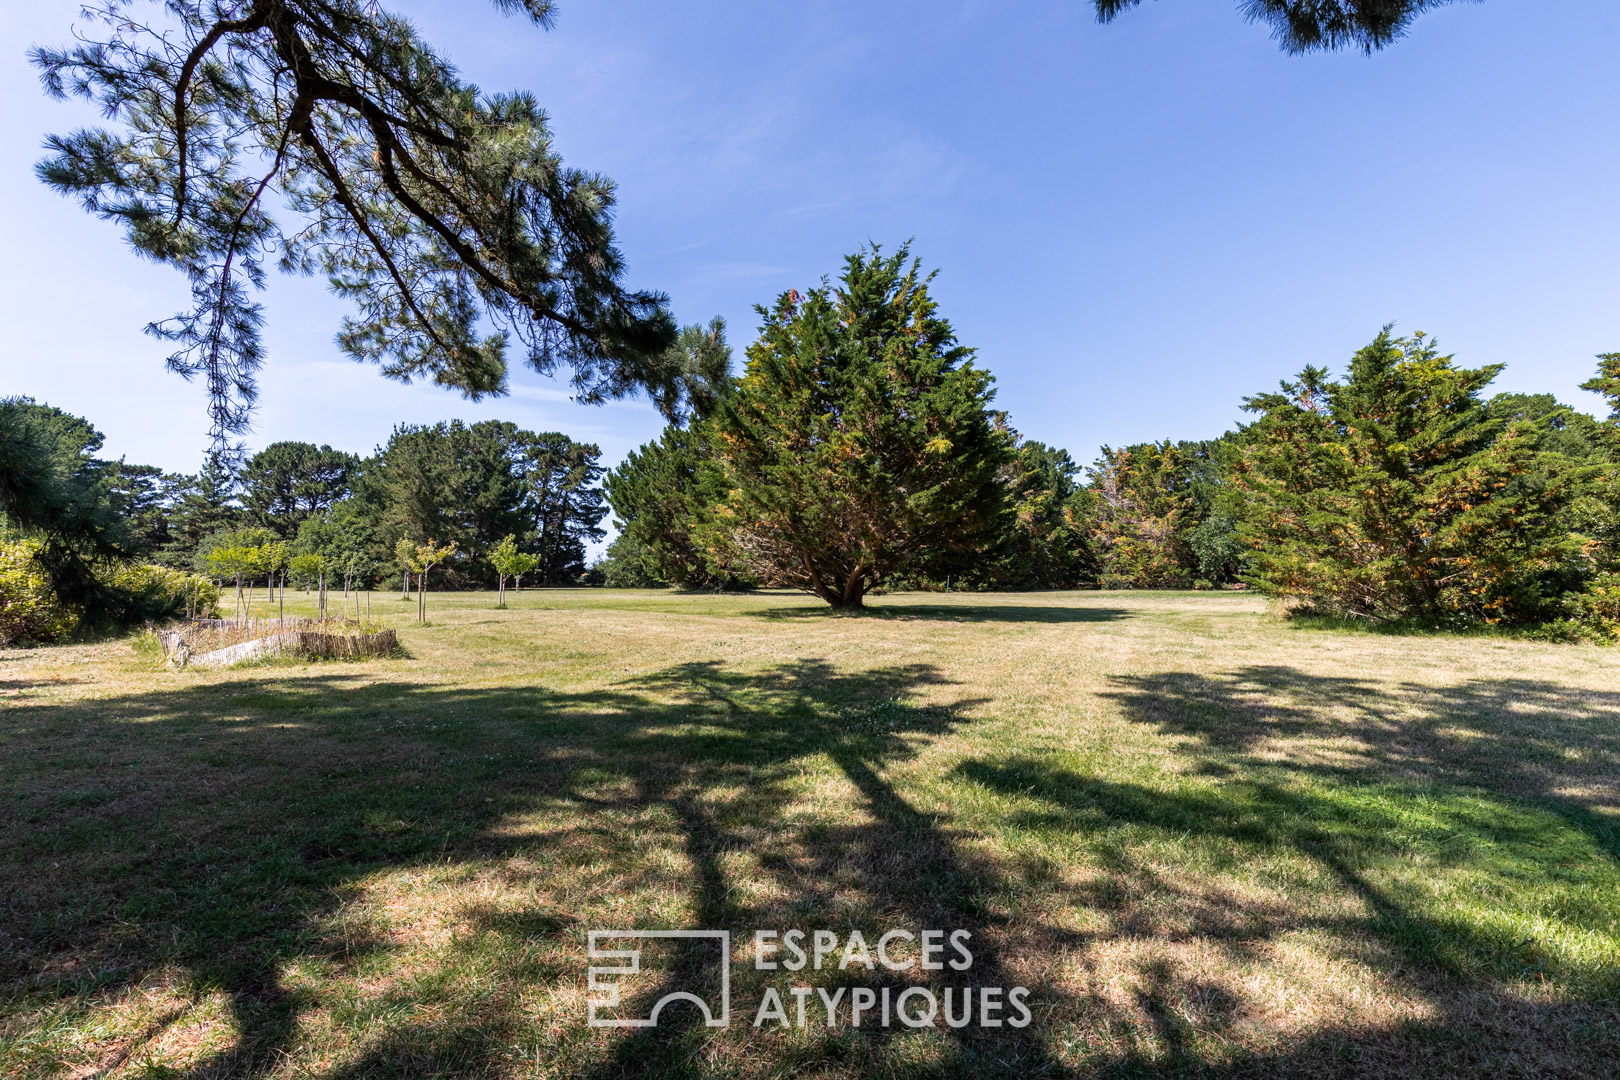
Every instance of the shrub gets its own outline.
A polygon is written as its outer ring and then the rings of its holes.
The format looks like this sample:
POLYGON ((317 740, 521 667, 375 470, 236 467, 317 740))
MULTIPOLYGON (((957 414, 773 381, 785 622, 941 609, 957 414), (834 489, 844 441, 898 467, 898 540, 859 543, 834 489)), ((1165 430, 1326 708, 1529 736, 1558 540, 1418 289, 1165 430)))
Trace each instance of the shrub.
MULTIPOLYGON (((43 644, 68 639, 81 629, 80 614, 59 600, 37 558, 42 543, 32 539, 0 540, 0 645, 19 643, 43 644)), ((117 623, 126 626, 146 621, 160 621, 185 615, 189 608, 201 616, 216 615, 220 591, 213 583, 196 575, 149 564, 131 562, 97 567, 97 583, 104 589, 117 613, 117 623)))
POLYGON ((1609 572, 1595 575, 1588 583, 1584 591, 1566 596, 1563 603, 1568 622, 1560 626, 1572 637, 1579 637, 1611 644, 1620 638, 1620 573, 1609 572))
POLYGON ((78 616, 58 601, 44 572, 35 558, 42 545, 36 540, 0 540, 0 647, 17 643, 40 643, 60 640, 72 634, 78 627, 78 616))
POLYGON ((123 598, 127 622, 158 621, 184 616, 189 611, 200 617, 217 616, 221 590, 215 583, 201 576, 147 563, 128 563, 114 568, 105 575, 105 583, 123 598))

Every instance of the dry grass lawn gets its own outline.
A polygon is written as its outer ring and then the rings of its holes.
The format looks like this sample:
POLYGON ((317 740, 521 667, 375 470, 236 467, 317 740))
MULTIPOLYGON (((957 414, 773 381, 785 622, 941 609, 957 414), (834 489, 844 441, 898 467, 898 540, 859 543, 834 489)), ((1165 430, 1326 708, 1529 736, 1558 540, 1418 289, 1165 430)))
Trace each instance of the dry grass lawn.
MULTIPOLYGON (((376 594, 410 656, 353 663, 277 664, 228 671, 162 670, 137 641, 0 653, 0 1075, 7 1077, 1221 1076, 1616 1077, 1620 1058, 1620 652, 1483 637, 1393 637, 1293 627, 1245 595, 1114 593, 878 597, 867 615, 842 618, 799 596, 706 597, 653 592, 526 591, 499 612, 488 594, 432 595, 430 627, 413 627, 414 606, 376 594), (760 992, 790 973, 754 971, 744 948, 753 929, 970 929, 974 985, 1029 986, 1034 1022, 1026 1028, 751 1027, 760 992), (629 927, 733 929, 733 1025, 710 1029, 682 1005, 651 1031, 586 1027, 586 932, 629 927)), ((820 985, 962 985, 954 973, 820 970, 791 978, 820 985)), ((678 956, 668 978, 708 978, 678 956)))

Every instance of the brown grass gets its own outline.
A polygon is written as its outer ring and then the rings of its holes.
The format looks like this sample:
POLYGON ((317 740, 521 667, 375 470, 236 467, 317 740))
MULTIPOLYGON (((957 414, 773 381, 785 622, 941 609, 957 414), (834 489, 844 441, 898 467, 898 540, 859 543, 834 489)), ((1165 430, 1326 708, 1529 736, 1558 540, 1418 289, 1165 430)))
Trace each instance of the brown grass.
MULTIPOLYGON (((12 1076, 850 1076, 995 1075, 1613 1076, 1620 1072, 1620 694, 1611 650, 1475 638, 1399 638, 1294 629, 1243 595, 1121 593, 883 597, 866 616, 838 617, 794 596, 529 591, 499 612, 488 595, 434 595, 428 628, 410 626, 415 606, 391 602, 407 659, 168 672, 125 643, 0 653, 0 882, 6 930, 0 956, 0 1075, 12 1076), (754 928, 970 928, 976 984, 1029 985, 1037 1019, 1028 1029, 755 1029, 748 1024, 763 987, 789 981, 746 964, 744 941, 754 928), (706 1029, 684 1008, 647 1033, 586 1028, 586 931, 637 926, 733 929, 734 1025, 706 1029)), ((828 986, 884 980, 827 970, 794 977, 828 986)))

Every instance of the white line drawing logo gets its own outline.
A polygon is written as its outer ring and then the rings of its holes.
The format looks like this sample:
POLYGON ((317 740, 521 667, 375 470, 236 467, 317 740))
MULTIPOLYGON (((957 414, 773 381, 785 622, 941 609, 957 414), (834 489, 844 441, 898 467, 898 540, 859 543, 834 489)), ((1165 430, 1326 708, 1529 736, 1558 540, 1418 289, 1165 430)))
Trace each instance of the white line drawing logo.
POLYGON ((656 1027, 661 1010, 672 1001, 682 1000, 691 1002, 699 1007, 707 1027, 728 1027, 730 1007, 730 932, 726 930, 643 930, 609 931, 592 930, 588 935, 588 956, 591 961, 622 961, 622 963, 588 967, 588 1025, 592 1027, 656 1027), (661 997, 652 1008, 650 1015, 644 1018, 598 1018, 598 1010, 618 1007, 621 1002, 621 984, 616 977, 634 975, 641 971, 641 949, 605 949, 598 942, 615 939, 624 940, 668 939, 712 939, 719 942, 721 970, 718 1015, 700 995, 687 991, 674 991, 661 997))

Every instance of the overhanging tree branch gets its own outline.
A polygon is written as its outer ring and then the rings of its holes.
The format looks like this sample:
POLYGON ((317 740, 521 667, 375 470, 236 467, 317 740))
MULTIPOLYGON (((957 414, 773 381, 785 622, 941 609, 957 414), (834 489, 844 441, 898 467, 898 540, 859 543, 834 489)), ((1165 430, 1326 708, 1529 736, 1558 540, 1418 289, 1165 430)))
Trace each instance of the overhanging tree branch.
MULTIPOLYGON (((280 247, 283 270, 324 271, 335 289, 358 304, 339 337, 339 347, 399 378, 422 374, 474 396, 504 388, 508 335, 526 343, 528 362, 542 373, 569 366, 583 401, 621 396, 665 377, 658 361, 677 332, 662 294, 627 291, 611 228, 613 186, 601 178, 565 170, 552 150, 543 112, 525 95, 483 97, 422 41, 409 23, 364 0, 254 0, 247 13, 211 0, 147 0, 170 21, 149 26, 131 17, 140 0, 104 0, 87 13, 107 30, 104 39, 32 54, 49 93, 75 93, 101 104, 113 125, 49 138, 53 153, 37 167, 42 180, 123 227, 135 249, 190 276, 196 306, 152 330, 181 344, 168 365, 181 374, 207 373, 216 449, 247 426, 261 354, 258 308, 239 279, 260 288, 264 252, 280 247), (263 204, 272 183, 284 193, 284 210, 307 218, 285 232, 263 204), (272 162, 262 177, 252 162, 272 162)), ((542 0, 494 0, 497 7, 549 27, 552 7, 542 0)))

